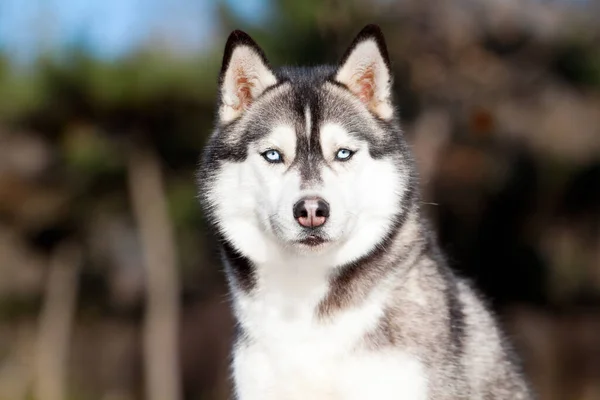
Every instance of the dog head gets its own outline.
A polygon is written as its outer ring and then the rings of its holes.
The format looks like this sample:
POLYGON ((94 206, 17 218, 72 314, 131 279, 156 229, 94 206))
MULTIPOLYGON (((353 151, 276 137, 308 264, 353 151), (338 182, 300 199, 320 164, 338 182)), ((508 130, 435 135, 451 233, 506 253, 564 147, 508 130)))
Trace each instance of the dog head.
POLYGON ((329 254, 337 264, 348 263, 369 252, 388 235, 407 207, 406 199, 412 188, 412 163, 397 120, 391 92, 392 78, 384 37, 378 27, 370 24, 359 33, 337 66, 273 69, 261 48, 245 33, 235 30, 227 40, 219 82, 218 110, 216 128, 206 148, 200 172, 200 196, 211 221, 223 238, 242 254, 259 263, 272 250, 307 256, 329 254))

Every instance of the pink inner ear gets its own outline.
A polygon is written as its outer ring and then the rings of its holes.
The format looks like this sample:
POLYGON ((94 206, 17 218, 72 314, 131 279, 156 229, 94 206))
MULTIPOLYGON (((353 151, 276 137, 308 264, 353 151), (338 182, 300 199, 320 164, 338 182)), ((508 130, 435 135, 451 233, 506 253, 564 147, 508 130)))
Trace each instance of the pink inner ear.
POLYGON ((247 109, 251 105, 252 101, 252 88, 254 84, 244 73, 244 71, 240 68, 236 73, 236 86, 237 90, 236 93, 238 97, 239 101, 238 106, 233 108, 237 109, 243 108, 247 109))
POLYGON ((368 105, 373 101, 375 94, 375 75, 374 66, 370 65, 357 77, 354 85, 353 90, 362 102, 368 105))

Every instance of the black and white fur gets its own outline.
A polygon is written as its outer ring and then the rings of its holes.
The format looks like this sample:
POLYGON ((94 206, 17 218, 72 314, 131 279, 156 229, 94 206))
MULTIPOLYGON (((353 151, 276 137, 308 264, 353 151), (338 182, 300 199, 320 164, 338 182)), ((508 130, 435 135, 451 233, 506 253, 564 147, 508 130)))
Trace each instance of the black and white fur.
POLYGON ((338 66, 272 69, 259 46, 247 34, 235 30, 227 41, 219 83, 218 120, 203 157, 199 175, 201 202, 221 245, 239 330, 233 353, 233 374, 236 397, 241 400, 332 399, 438 399, 528 399, 532 397, 490 312, 467 283, 450 271, 421 213, 414 163, 399 124, 392 100, 390 65, 381 29, 370 24, 361 31, 338 66), (299 199, 307 197, 323 199, 329 206, 329 216, 322 226, 308 228, 300 224, 291 211, 299 199))

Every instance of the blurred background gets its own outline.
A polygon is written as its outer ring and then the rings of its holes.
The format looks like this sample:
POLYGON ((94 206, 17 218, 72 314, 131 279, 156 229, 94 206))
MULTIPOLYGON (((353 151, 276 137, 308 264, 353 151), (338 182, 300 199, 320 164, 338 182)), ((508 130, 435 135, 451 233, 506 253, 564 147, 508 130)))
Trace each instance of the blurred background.
POLYGON ((195 165, 213 123, 217 77, 225 41, 231 29, 244 29, 261 45, 274 65, 335 63, 363 24, 379 23, 386 36, 396 78, 395 90, 406 134, 418 158, 426 209, 434 222, 453 268, 475 281, 498 312, 542 400, 600 400, 600 0, 353 0, 349 1, 285 0, 87 0, 0 0, 0 400, 133 400, 226 399, 228 391, 227 368, 232 323, 223 276, 196 199, 195 165))

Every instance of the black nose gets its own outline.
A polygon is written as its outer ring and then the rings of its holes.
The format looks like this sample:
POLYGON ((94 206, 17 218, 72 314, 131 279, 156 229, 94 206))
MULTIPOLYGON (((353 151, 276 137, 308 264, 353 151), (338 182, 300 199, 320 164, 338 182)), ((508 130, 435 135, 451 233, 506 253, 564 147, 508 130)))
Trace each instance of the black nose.
POLYGON ((300 225, 309 228, 315 228, 323 225, 329 216, 330 212, 329 204, 321 198, 303 198, 296 203, 293 208, 293 215, 300 225))

